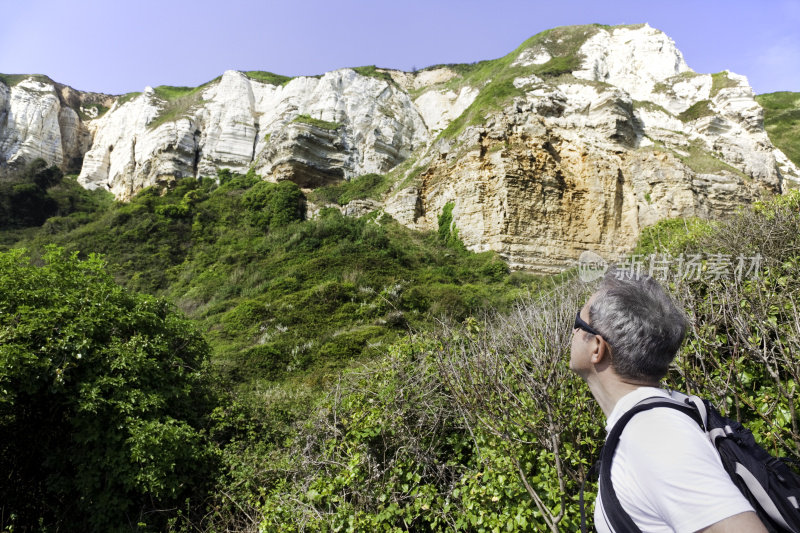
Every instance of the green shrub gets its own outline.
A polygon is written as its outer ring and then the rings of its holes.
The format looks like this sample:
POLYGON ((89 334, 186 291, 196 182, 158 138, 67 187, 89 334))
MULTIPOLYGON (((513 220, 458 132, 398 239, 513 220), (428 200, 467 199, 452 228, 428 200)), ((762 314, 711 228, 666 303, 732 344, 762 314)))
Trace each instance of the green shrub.
POLYGON ((667 250, 676 255, 684 252, 691 247, 696 245, 698 239, 712 232, 714 228, 714 223, 709 221, 697 218, 677 218, 662 220, 653 225, 642 229, 635 249, 634 254, 644 256, 667 250))
POLYGON ((712 225, 701 221, 667 221, 654 226, 652 233, 644 234, 638 251, 687 258, 693 256, 701 258, 701 270, 695 274, 669 277, 669 285, 685 307, 691 321, 691 327, 683 348, 668 377, 670 386, 709 398, 723 411, 744 422, 762 444, 774 454, 798 458, 800 447, 797 430, 800 424, 795 406, 795 385, 800 379, 800 365, 796 356, 800 348, 800 333, 796 326, 800 320, 795 303, 800 296, 800 285, 797 274, 800 264, 797 252, 800 240, 800 192, 795 192, 756 204, 751 209, 743 209, 725 220, 712 225))
POLYGON ((160 530, 171 513, 159 511, 182 504, 187 497, 201 497, 213 475, 215 453, 203 434, 204 418, 213 406, 204 367, 209 348, 191 325, 165 302, 126 291, 112 282, 102 261, 93 256, 85 262, 54 248, 45 253, 42 267, 32 266, 22 251, 0 253, 0 326, 5 338, 0 348, 0 460, 4 474, 0 487, 3 527, 25 529, 127 530, 138 521, 160 530))
POLYGON ((457 250, 465 250, 464 246, 458 236, 458 231, 453 220, 452 212, 455 205, 452 201, 445 204, 442 210, 442 214, 438 218, 438 235, 440 242, 449 247, 451 247, 457 250))
POLYGON ((468 320, 463 327, 448 328, 435 337, 417 336, 393 344, 384 357, 345 374, 285 450, 275 450, 270 456, 271 473, 262 476, 265 496, 261 510, 262 529, 366 530, 477 531, 507 531, 574 530, 578 527, 577 487, 602 439, 598 408, 578 379, 570 374, 564 362, 565 338, 571 334, 570 322, 579 294, 567 299, 551 298, 544 307, 531 308, 513 318, 496 317, 491 326, 468 320), (526 484, 541 497, 541 507, 533 504, 526 484), (546 327, 554 312, 564 328, 546 327))
POLYGON ((313 190, 311 198, 319 201, 341 205, 345 205, 353 200, 366 199, 377 199, 391 187, 392 183, 386 176, 378 174, 366 174, 351 179, 338 184, 326 186, 313 190))
POLYGON ((249 222, 254 226, 264 231, 268 231, 272 227, 279 227, 284 226, 294 221, 299 221, 305 219, 305 198, 297 185, 289 181, 282 181, 276 184, 262 181, 251 187, 243 196, 242 205, 246 210, 249 222))
POLYGON ((72 177, 64 178, 62 171, 57 166, 50 166, 42 159, 37 159, 16 171, 12 171, 0 185, 0 228, 10 229, 40 226, 51 216, 66 216, 74 212, 97 213, 109 205, 109 197, 102 191, 85 191, 72 177))

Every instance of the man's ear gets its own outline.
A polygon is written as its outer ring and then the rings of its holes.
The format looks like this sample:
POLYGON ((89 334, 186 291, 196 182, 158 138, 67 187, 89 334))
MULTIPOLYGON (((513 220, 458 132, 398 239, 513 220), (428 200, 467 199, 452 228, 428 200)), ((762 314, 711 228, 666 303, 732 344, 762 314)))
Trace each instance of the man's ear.
POLYGON ((595 335, 593 350, 591 354, 591 362, 596 365, 604 363, 610 363, 610 353, 608 349, 608 343, 599 335, 595 335))

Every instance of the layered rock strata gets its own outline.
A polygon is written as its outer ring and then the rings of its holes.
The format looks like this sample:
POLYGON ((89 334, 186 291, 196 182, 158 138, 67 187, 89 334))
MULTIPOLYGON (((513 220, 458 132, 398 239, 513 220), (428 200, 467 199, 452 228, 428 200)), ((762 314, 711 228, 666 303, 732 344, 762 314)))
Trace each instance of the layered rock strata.
POLYGON ((245 173, 251 166, 258 173, 274 180, 290 179, 305 187, 317 187, 362 174, 387 172, 426 142, 428 133, 423 120, 407 93, 391 83, 360 75, 349 68, 325 74, 322 78, 305 77, 293 79, 284 85, 275 85, 251 79, 241 72, 229 71, 218 81, 192 95, 173 102, 164 101, 150 88, 140 96, 115 108, 94 124, 95 139, 78 180, 87 187, 106 187, 120 198, 127 198, 144 186, 185 176, 215 176, 219 167, 245 173), (173 120, 164 122, 162 118, 167 113, 177 114, 173 120))
POLYGON ((41 76, 23 78, 17 83, 0 82, 0 177, 7 169, 26 163, 38 157, 74 173, 80 170, 84 154, 88 151, 92 143, 92 136, 80 114, 87 118, 97 115, 113 103, 114 98, 104 94, 79 92, 41 76))

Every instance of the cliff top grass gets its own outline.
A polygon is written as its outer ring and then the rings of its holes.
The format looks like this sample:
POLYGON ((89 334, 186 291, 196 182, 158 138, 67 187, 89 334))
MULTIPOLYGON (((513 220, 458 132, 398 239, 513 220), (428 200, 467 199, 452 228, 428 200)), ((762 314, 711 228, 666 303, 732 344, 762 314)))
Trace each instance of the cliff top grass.
POLYGON ((131 92, 122 95, 118 97, 116 102, 118 106, 124 105, 126 103, 134 99, 142 94, 142 92, 131 92))
POLYGON ((26 79, 31 78, 42 83, 54 84, 55 83, 52 79, 45 75, 39 74, 0 74, 0 80, 8 86, 13 87, 26 79))
POLYGON ((204 86, 196 87, 172 86, 161 85, 156 87, 153 89, 156 96, 161 99, 167 101, 173 101, 179 98, 188 96, 200 90, 204 86))
POLYGON ((723 71, 718 73, 712 74, 712 86, 710 95, 712 98, 718 94, 722 89, 736 87, 740 85, 737 81, 730 78, 727 71, 723 71))
POLYGON ((269 84, 279 86, 284 86, 291 81, 294 77, 285 76, 266 71, 259 71, 244 71, 243 74, 250 79, 269 84))
POLYGON ((221 79, 216 77, 215 79, 197 87, 166 86, 164 85, 153 88, 155 95, 165 103, 160 112, 148 125, 149 129, 154 129, 165 123, 175 121, 182 117, 194 106, 202 103, 202 91, 211 84, 221 79))
POLYGON ((439 135, 443 138, 455 138, 467 127, 481 123, 488 113, 500 110, 517 96, 523 95, 524 91, 513 86, 513 79, 533 74, 545 78, 553 78, 568 74, 580 67, 582 59, 579 48, 601 28, 596 25, 568 26, 544 31, 528 39, 512 52, 498 59, 483 61, 471 64, 445 65, 461 75, 442 85, 446 88, 457 90, 464 86, 478 87, 481 91, 475 101, 439 135), (512 65, 525 50, 534 48, 547 52, 552 58, 543 64, 524 65, 512 65))
POLYGON ((371 77, 377 79, 387 82, 392 85, 396 85, 396 83, 389 73, 384 71, 373 65, 367 66, 355 67, 351 69, 363 76, 371 77))
POLYGON ((755 96, 756 100, 764 109, 764 120, 765 128, 773 144, 777 147, 796 165, 800 166, 800 92, 774 92, 755 96))

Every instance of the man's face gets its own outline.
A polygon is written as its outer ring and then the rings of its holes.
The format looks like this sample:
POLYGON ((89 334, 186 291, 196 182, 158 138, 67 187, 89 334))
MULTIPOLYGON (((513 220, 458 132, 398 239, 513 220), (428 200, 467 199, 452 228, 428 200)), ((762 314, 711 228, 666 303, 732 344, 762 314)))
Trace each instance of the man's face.
MULTIPOLYGON (((595 336, 578 328, 573 328, 573 334, 571 348, 569 368, 584 379, 592 365, 591 359, 591 355, 596 343, 595 336)), ((581 309, 580 315, 583 320, 591 325, 589 318, 589 309, 597 296, 593 294, 581 309)))

